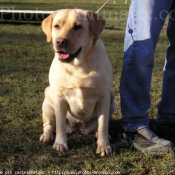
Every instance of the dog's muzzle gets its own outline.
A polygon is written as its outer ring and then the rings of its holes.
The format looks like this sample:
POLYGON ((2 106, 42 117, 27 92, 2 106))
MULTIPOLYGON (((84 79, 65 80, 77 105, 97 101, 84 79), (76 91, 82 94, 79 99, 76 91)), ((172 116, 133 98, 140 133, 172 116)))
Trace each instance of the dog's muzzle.
POLYGON ((74 54, 67 53, 63 51, 57 51, 59 59, 61 62, 68 63, 72 61, 73 61, 73 59, 77 57, 81 51, 82 49, 83 48, 79 48, 74 54))

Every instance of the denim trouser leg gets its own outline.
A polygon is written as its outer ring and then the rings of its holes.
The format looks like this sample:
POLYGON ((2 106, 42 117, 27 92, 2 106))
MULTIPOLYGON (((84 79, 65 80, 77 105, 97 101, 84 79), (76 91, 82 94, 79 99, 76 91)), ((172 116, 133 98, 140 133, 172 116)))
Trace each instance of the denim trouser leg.
POLYGON ((120 85, 121 106, 122 116, 121 123, 123 127, 126 131, 135 131, 144 127, 148 127, 149 122, 149 118, 147 115, 147 110, 149 109, 151 101, 150 100, 150 87, 151 81, 152 71, 154 64, 154 55, 155 47, 159 37, 160 32, 164 24, 167 13, 170 9, 173 0, 132 0, 131 2, 127 24, 126 28, 124 50, 124 55, 123 68, 120 85))
POLYGON ((172 7, 172 11, 170 12, 170 16, 168 25, 167 30, 167 34, 170 44, 167 50, 166 59, 164 70, 163 84, 162 95, 162 99, 158 105, 158 112, 157 121, 164 124, 175 123, 175 2, 174 0, 172 7))

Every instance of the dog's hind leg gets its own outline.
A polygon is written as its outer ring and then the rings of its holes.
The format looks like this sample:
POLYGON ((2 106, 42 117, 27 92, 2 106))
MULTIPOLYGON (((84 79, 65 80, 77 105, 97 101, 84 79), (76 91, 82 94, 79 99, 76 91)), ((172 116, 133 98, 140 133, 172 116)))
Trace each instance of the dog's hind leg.
POLYGON ((55 116, 53 107, 52 107, 47 99, 48 98, 45 98, 43 104, 42 109, 43 113, 42 111, 43 125, 43 133, 40 137, 40 141, 43 142, 48 142, 54 139, 53 132, 55 129, 55 116))
POLYGON ((83 122, 79 123, 79 129, 81 133, 86 135, 92 132, 96 132, 98 128, 98 122, 97 118, 95 118, 93 119, 88 122, 83 122))
POLYGON ((78 124, 74 122, 72 122, 68 119, 66 119, 66 133, 70 133, 69 134, 77 130, 78 124))

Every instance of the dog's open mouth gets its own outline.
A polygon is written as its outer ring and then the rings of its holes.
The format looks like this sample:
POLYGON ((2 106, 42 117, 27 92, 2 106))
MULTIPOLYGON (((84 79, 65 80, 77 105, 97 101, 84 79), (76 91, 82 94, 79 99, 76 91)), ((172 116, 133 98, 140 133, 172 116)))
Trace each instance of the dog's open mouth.
POLYGON ((66 63, 73 61, 74 58, 78 56, 81 51, 81 48, 77 50, 74 54, 70 54, 63 51, 59 51, 57 52, 58 54, 59 60, 66 63))

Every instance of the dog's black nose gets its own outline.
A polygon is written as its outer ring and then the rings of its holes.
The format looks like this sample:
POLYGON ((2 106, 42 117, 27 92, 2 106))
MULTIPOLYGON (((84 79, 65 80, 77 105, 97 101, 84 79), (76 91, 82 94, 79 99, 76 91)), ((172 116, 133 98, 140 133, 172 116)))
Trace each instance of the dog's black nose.
POLYGON ((56 42, 58 47, 67 47, 68 41, 68 39, 62 38, 58 38, 56 42))

